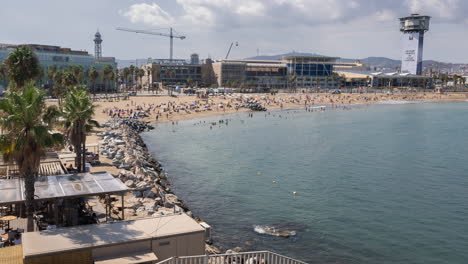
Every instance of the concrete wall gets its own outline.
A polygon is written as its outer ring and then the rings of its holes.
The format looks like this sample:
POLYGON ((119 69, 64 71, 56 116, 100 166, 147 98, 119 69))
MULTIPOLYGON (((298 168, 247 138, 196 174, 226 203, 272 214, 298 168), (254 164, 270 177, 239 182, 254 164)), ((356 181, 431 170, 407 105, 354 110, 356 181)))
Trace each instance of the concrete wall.
MULTIPOLYGON (((147 240, 147 241, 128 243, 113 246, 109 246, 93 249, 92 252, 93 258, 105 258, 128 253, 136 252, 140 251, 149 250, 151 249, 151 240, 147 240)), ((154 253, 157 255, 156 251, 154 253)))
POLYGON ((170 237, 154 239, 152 243, 153 252, 154 251, 158 257, 158 262, 174 256, 184 256, 201 255, 205 254, 205 235, 204 231, 195 233, 170 237))
POLYGON ((81 251, 76 251, 59 254, 44 256, 33 257, 24 259, 24 264, 61 264, 65 263, 70 264, 93 264, 94 262, 92 255, 92 250, 79 250, 81 251))

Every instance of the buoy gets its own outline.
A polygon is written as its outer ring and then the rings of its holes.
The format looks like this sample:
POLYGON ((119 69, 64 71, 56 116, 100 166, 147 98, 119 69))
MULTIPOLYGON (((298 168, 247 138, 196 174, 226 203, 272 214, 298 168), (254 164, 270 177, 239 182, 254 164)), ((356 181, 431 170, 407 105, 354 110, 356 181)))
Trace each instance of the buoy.
POLYGON ((277 183, 277 181, 272 181, 273 183, 277 183))
POLYGON ((257 172, 257 175, 261 175, 261 172, 257 172))
POLYGON ((297 193, 295 190, 293 193, 292 191, 293 195, 294 195, 298 194, 297 193))

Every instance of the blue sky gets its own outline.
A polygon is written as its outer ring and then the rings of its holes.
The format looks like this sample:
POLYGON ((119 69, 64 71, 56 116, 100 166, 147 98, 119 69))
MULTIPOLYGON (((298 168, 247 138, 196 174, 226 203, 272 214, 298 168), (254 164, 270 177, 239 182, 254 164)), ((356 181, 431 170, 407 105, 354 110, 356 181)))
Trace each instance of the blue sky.
POLYGON ((426 36, 424 58, 450 62, 468 62, 468 33, 468 1, 464 0, 150 0, 40 0, 2 0, 0 14, 3 22, 0 28, 0 43, 33 43, 57 45, 93 52, 93 35, 98 27, 103 36, 103 56, 116 56, 120 59, 149 58, 167 58, 169 53, 169 40, 163 37, 140 35, 114 30, 118 27, 165 31, 172 25, 179 33, 188 37, 184 40, 175 40, 175 57, 188 59, 191 53, 198 52, 201 58, 211 57, 217 59, 224 57, 231 42, 238 41, 239 45, 231 51, 231 58, 242 58, 257 55, 257 48, 261 54, 270 55, 296 51, 316 53, 347 58, 361 58, 371 56, 384 56, 399 59, 401 46, 398 18, 415 12, 432 16, 431 29, 426 36))

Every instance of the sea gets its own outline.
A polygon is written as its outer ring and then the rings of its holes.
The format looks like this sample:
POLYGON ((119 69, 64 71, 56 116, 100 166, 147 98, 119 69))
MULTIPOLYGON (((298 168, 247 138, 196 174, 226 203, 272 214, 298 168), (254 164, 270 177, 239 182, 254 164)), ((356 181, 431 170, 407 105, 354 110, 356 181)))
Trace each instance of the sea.
POLYGON ((155 129, 142 135, 154 157, 161 162, 172 184, 171 188, 190 208, 194 214, 213 227, 213 242, 224 249, 239 247, 249 250, 268 250, 310 263, 394 263, 437 264, 468 263, 468 102, 444 103, 413 103, 396 101, 390 103, 371 105, 360 105, 336 108, 326 107, 326 111, 298 109, 265 112, 243 113, 157 124, 155 129))

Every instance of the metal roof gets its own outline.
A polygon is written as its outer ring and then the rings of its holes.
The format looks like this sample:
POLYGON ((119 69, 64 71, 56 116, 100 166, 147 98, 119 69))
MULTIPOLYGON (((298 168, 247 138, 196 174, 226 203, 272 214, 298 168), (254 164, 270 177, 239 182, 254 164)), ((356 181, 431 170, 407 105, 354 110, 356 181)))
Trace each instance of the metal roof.
POLYGON ((338 70, 337 73, 352 75, 355 75, 357 78, 357 75, 373 77, 390 77, 409 78, 413 78, 428 79, 432 77, 428 76, 415 75, 405 72, 381 72, 363 71, 343 70, 338 70))
MULTIPOLYGON (((35 200, 48 200, 60 198, 64 198, 90 196, 101 194, 116 193, 128 191, 128 189, 120 180, 115 178, 109 172, 100 172, 96 173, 89 173, 71 174, 52 176, 37 177, 35 180, 35 200)), ((25 202, 25 194, 24 179, 20 178, 14 179, 0 179, 0 205, 20 203, 25 202)))
POLYGON ((193 219, 185 214, 175 214, 173 215, 159 216, 112 223, 85 225, 70 227, 58 228, 54 230, 46 230, 38 232, 27 232, 22 235, 23 249, 24 258, 35 256, 60 253, 61 252, 108 246, 116 244, 150 240, 154 238, 166 237, 199 232, 204 232, 204 228, 193 219))

